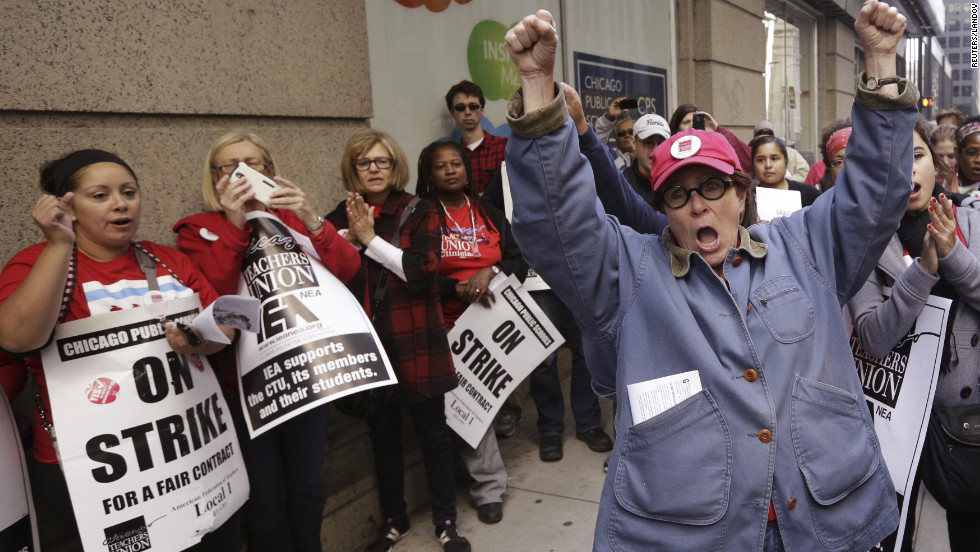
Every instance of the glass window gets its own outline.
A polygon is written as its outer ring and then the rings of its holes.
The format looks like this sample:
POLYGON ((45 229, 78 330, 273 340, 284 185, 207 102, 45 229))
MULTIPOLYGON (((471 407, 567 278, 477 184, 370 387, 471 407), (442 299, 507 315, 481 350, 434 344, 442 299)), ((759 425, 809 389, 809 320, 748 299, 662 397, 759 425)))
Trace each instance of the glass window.
POLYGON ((956 48, 960 47, 960 37, 958 36, 951 36, 953 37, 949 37, 949 47, 952 48, 956 48))
POLYGON ((973 89, 972 85, 965 85, 961 87, 961 92, 963 96, 971 96, 973 92, 972 89, 973 89))
POLYGON ((960 87, 958 86, 954 86, 953 89, 953 96, 957 96, 956 97, 960 96, 960 87))
POLYGON ((960 72, 958 69, 954 69, 953 71, 952 69, 952 73, 951 77, 953 81, 959 80, 960 76, 960 72))
POLYGON ((938 40, 940 45, 944 48, 947 46, 947 42, 946 37, 939 37, 938 40))
POLYGON ((949 54, 949 60, 951 64, 958 64, 960 61, 960 55, 957 53, 953 53, 949 54))
POLYGON ((773 124, 776 135, 783 138, 809 159, 816 159, 819 128, 816 118, 816 81, 816 20, 813 15, 782 0, 767 0, 764 23, 767 35, 766 68, 765 74, 767 119, 773 124))

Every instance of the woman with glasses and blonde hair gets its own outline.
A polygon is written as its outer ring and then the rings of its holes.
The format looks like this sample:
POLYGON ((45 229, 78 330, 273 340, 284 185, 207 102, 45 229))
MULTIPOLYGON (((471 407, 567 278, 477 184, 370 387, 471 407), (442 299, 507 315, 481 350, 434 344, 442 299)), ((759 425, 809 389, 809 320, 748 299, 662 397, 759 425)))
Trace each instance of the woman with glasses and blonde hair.
POLYGON ((447 552, 469 552, 469 542, 457 532, 453 463, 450 433, 445 417, 444 394, 458 385, 443 321, 438 280, 442 242, 438 215, 432 204, 404 191, 411 176, 404 152, 389 134, 369 128, 358 131, 348 141, 341 159, 342 180, 349 197, 326 217, 363 253, 360 272, 347 284, 374 322, 375 328, 397 375, 398 386, 389 388, 367 419, 372 444, 382 513, 385 520, 375 540, 368 545, 366 552, 386 552, 411 529, 404 498, 404 464, 402 448, 401 403, 406 403, 423 456, 436 538, 447 552))
MULTIPOLYGON (((325 267, 343 282, 349 281, 359 267, 358 252, 312 209, 303 191, 287 179, 280 177, 268 147, 255 133, 229 132, 213 143, 206 159, 202 187, 207 212, 184 218, 175 225, 178 248, 188 255, 221 295, 236 294, 246 249, 250 242, 251 227, 245 215, 252 211, 267 211, 293 230, 309 238, 325 267), (257 200, 250 184, 243 178, 233 179, 231 174, 241 161, 281 185, 270 194, 269 206, 257 200)), ((328 408, 313 409, 250 440, 239 401, 237 395, 227 401, 241 444, 251 489, 247 510, 246 527, 251 550, 302 551, 321 549, 320 531, 324 501, 321 473, 324 455, 328 408)), ((223 391, 235 393, 238 385, 233 351, 211 360, 221 376, 223 391)))

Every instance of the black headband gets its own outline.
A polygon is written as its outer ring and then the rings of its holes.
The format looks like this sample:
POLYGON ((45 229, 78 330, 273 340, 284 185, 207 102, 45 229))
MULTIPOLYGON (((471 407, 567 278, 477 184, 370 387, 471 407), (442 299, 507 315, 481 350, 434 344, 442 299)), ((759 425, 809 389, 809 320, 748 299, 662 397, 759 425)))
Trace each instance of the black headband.
POLYGON ((60 197, 68 192, 67 186, 70 177, 83 168, 90 165, 103 162, 110 162, 123 166, 135 177, 135 173, 128 164, 116 155, 102 150, 90 149, 73 152, 65 157, 52 172, 52 180, 54 184, 54 195, 60 197))

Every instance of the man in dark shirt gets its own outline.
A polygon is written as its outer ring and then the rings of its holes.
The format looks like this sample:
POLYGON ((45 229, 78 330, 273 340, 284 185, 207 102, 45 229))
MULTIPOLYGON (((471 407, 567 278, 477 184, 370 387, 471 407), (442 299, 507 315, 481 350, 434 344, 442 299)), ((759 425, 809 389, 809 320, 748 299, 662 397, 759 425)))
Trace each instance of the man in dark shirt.
POLYGON ((647 114, 640 117, 635 123, 633 128, 634 144, 634 151, 632 164, 623 172, 626 179, 637 193, 649 203, 652 199, 652 190, 650 178, 652 152, 661 143, 670 137, 670 130, 667 121, 661 116, 654 114, 647 114))
POLYGON ((445 97, 447 108, 459 127, 461 137, 460 141, 469 151, 473 177, 473 184, 475 192, 482 195, 490 179, 498 170, 504 158, 504 152, 507 142, 507 138, 498 137, 485 132, 481 125, 485 103, 485 99, 481 87, 470 81, 464 80, 451 87, 445 97))

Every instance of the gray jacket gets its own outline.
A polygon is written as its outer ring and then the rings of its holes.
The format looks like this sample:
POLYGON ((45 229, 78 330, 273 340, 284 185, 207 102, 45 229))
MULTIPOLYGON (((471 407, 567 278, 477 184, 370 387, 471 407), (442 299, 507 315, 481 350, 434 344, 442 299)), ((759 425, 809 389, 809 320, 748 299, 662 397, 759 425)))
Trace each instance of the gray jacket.
MULTIPOLYGON (((936 406, 956 406, 980 403, 980 299, 980 199, 968 198, 957 210, 957 222, 969 248, 958 240, 949 254, 939 261, 939 269, 959 295, 959 303, 955 312, 951 337, 951 353, 949 370, 940 376, 935 397, 936 406)), ((878 268, 848 304, 863 348, 874 357, 882 358, 906 335, 925 304, 931 289, 940 279, 923 270, 917 261, 907 268, 903 259, 903 248, 897 236, 893 236, 878 264, 878 268), (887 299, 882 292, 892 281, 891 296, 887 299), (882 272, 886 277, 883 283, 882 272)))

